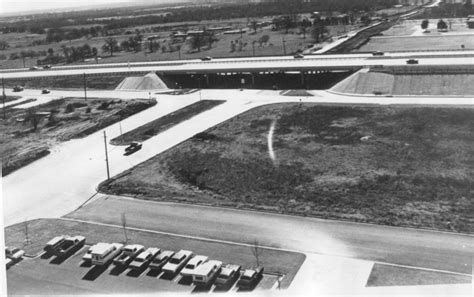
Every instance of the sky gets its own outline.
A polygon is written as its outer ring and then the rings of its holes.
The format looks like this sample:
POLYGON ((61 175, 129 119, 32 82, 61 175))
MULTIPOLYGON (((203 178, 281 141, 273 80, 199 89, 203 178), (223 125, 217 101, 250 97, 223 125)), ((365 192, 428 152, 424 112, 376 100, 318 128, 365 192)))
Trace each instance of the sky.
POLYGON ((68 8, 72 8, 80 6, 92 6, 106 4, 114 4, 126 2, 132 2, 129 0, 0 0, 0 14, 16 12, 25 12, 38 10, 61 9, 68 8))

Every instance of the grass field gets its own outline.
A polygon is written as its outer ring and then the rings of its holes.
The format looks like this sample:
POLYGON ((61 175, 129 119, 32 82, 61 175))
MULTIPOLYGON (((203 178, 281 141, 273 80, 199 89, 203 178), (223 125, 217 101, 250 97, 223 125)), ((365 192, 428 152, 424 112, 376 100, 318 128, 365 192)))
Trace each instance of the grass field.
MULTIPOLYGON (((62 234, 86 236, 86 244, 94 244, 98 242, 124 242, 124 235, 122 227, 113 227, 55 219, 41 219, 28 222, 29 237, 31 244, 24 246, 25 227, 24 223, 6 227, 5 232, 5 245, 13 247, 24 247, 27 254, 36 255, 40 253, 47 242, 54 237, 62 234)), ((200 240, 133 230, 127 230, 127 237, 130 243, 142 244, 146 247, 156 247, 167 250, 177 251, 181 249, 191 250, 199 255, 206 255, 211 259, 219 260, 228 263, 238 264, 245 268, 255 267, 255 258, 250 247, 245 246, 200 240)), ((263 249, 259 257, 267 272, 275 272, 279 271, 285 274, 282 283, 283 288, 287 288, 305 259, 304 254, 267 249, 263 249)))
POLYGON ((187 202, 264 210, 286 213, 375 223, 398 226, 409 226, 468 232, 474 229, 473 213, 474 139, 474 110, 461 108, 352 106, 325 106, 310 104, 278 104, 257 108, 223 123, 127 171, 102 185, 101 190, 116 194, 123 194, 158 200, 179 200, 185 197, 187 202), (272 163, 267 146, 267 135, 273 119, 277 121, 273 145, 276 160, 272 163))
POLYGON ((461 49, 461 45, 464 45, 465 49, 474 49, 474 35, 444 35, 442 36, 437 35, 433 36, 419 36, 397 37, 374 37, 370 39, 370 41, 355 51, 367 52, 368 51, 399 51, 422 50, 444 50, 461 49))
POLYGON ((137 141, 141 142, 152 137, 169 128, 198 114, 225 102, 226 101, 208 100, 203 100, 166 115, 158 119, 148 123, 111 140, 111 144, 116 145, 128 145, 133 141, 137 141))
POLYGON ((83 99, 71 98, 57 99, 26 110, 7 108, 7 119, 0 121, 0 155, 2 159, 2 177, 13 171, 30 163, 35 160, 48 154, 49 147, 61 141, 66 141, 73 138, 79 138, 99 130, 156 104, 156 101, 146 100, 131 100, 127 101, 102 99, 95 100, 91 98, 85 103, 83 99), (36 130, 28 118, 37 118, 38 123, 36 130))
POLYGON ((367 287, 386 286, 414 286, 448 284, 468 284, 472 282, 472 277, 452 274, 408 268, 378 264, 376 263, 367 282, 367 287))

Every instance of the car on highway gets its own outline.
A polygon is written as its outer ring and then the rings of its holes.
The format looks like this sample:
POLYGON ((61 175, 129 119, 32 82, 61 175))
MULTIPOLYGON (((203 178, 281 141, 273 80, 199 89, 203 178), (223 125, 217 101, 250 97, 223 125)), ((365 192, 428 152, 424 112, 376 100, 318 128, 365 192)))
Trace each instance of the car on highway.
POLYGON ((215 278, 219 272, 222 266, 222 262, 221 261, 213 260, 209 260, 211 261, 206 262, 198 267, 195 271, 192 276, 193 278, 193 283, 197 286, 206 286, 210 284, 215 278))
POLYGON ((122 252, 123 244, 117 243, 111 243, 113 244, 105 243, 98 243, 92 248, 91 255, 91 261, 92 265, 98 265, 96 266, 106 265, 118 255, 122 252))
POLYGON ((44 64, 43 69, 50 69, 53 67, 50 65, 45 65, 44 64))
POLYGON ((159 254, 161 250, 158 248, 156 248, 151 247, 146 250, 142 252, 130 263, 130 267, 134 269, 139 269, 144 267, 149 263, 159 254))
POLYGON ((141 149, 142 147, 142 143, 136 142, 132 142, 129 146, 125 148, 125 155, 128 155, 133 153, 141 149))
POLYGON ((194 254, 192 251, 186 250, 180 250, 170 258, 170 259, 162 268, 162 269, 165 273, 174 275, 178 273, 191 258, 194 254))
POLYGON ((184 267, 181 271, 180 274, 184 277, 191 277, 193 273, 196 269, 198 266, 202 264, 208 260, 208 256, 198 255, 196 256, 195 256, 191 259, 189 261, 184 267))
POLYGON ((132 244, 124 247, 121 254, 116 258, 113 261, 114 264, 118 266, 125 266, 131 263, 139 254, 145 250, 145 249, 143 245, 136 244, 132 244))
POLYGON ((300 59, 304 58, 304 55, 302 53, 298 53, 294 55, 295 60, 296 59, 300 59))
POLYGON ((35 66, 33 66, 28 69, 34 71, 36 70, 40 70, 42 68, 35 66))
POLYGON ((230 286, 239 278, 241 266, 240 265, 226 264, 221 269, 220 273, 218 274, 216 279, 214 283, 215 283, 216 287, 228 287, 230 286))
POLYGON ((246 269, 238 281, 236 286, 240 289, 251 289, 262 279, 263 275, 264 268, 262 267, 256 267, 258 268, 250 269, 246 269))
POLYGON ((11 248, 5 247, 5 252, 6 260, 5 258, 6 267, 8 268, 12 266, 16 263, 20 261, 23 257, 25 253, 24 251, 18 248, 11 248))
POLYGON ((420 62, 418 60, 414 59, 410 59, 405 62, 408 64, 417 64, 420 62))
POLYGON ((24 90, 24 88, 20 86, 16 86, 13 88, 13 92, 19 92, 24 90))
POLYGON ((162 268, 174 254, 174 252, 173 251, 165 250, 160 253, 150 262, 149 267, 151 269, 153 269, 158 270, 162 268))
POLYGON ((384 56, 384 52, 380 51, 375 51, 371 53, 373 54, 371 55, 376 56, 384 56))
POLYGON ((80 249, 85 245, 86 238, 83 236, 79 235, 77 236, 69 237, 69 236, 65 238, 65 240, 59 246, 55 251, 56 256, 61 257, 66 257, 71 255, 75 252, 76 252, 80 249))
POLYGON ((50 92, 51 91, 47 89, 43 89, 41 93, 44 94, 49 94, 50 92))
POLYGON ((208 56, 204 57, 203 58, 202 56, 201 61, 211 61, 212 59, 212 57, 208 56))
POLYGON ((63 243, 68 236, 64 235, 59 235, 61 236, 57 236, 52 239, 45 245, 44 250, 45 252, 50 254, 54 254, 56 251, 63 243))

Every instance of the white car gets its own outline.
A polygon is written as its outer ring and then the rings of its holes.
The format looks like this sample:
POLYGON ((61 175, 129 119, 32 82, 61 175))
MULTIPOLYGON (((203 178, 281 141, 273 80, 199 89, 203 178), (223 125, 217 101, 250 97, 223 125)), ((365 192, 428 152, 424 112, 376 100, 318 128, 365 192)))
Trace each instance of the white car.
POLYGON ((186 250, 180 250, 180 251, 173 255, 167 263, 163 266, 162 270, 166 273, 172 274, 176 274, 191 258, 194 255, 192 251, 186 250))
POLYGON ((198 266, 202 264, 208 260, 208 256, 198 255, 189 260, 189 261, 184 267, 181 271, 180 274, 184 277, 190 277, 198 266))
POLYGON ((137 269, 142 268, 147 264, 151 262, 160 252, 161 250, 158 248, 148 248, 148 249, 142 252, 130 263, 130 267, 133 268, 137 269))

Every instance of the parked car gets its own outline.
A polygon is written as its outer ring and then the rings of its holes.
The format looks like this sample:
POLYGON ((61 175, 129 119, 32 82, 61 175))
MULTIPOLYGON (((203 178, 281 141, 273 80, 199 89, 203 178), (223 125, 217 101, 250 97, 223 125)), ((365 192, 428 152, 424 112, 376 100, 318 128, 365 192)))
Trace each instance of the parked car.
POLYGON ((116 265, 127 265, 135 259, 139 254, 145 250, 144 246, 136 244, 132 244, 124 247, 121 254, 116 258, 112 262, 116 265))
POLYGON ((56 237, 55 237, 48 242, 44 248, 44 250, 45 252, 54 254, 56 250, 60 247, 67 237, 66 235, 61 235, 56 237))
POLYGON ((93 248, 91 252, 91 263, 94 265, 98 265, 98 266, 107 264, 108 263, 121 253, 123 246, 122 244, 118 243, 111 243, 113 244, 105 243, 97 243, 93 248))
POLYGON ((43 89, 42 92, 42 94, 49 94, 50 92, 51 91, 47 89, 43 89))
POLYGON ((223 266, 215 281, 215 285, 218 287, 226 287, 231 285, 232 284, 239 278, 241 266, 237 265, 229 264, 223 266))
POLYGON ((184 267, 181 271, 180 274, 184 277, 191 277, 193 272, 195 271, 198 266, 202 264, 208 260, 208 256, 198 255, 189 260, 189 261, 184 267))
POLYGON ((65 257, 70 255, 77 251, 85 245, 85 237, 83 236, 77 235, 79 236, 70 237, 66 237, 62 244, 55 250, 55 254, 59 257, 65 257))
POLYGON ((138 142, 132 142, 129 146, 125 148, 125 154, 132 154, 132 153, 137 151, 141 149, 142 148, 142 144, 138 142))
POLYGON ((100 243, 96 244, 90 247, 89 248, 86 252, 82 258, 83 261, 87 262, 91 262, 92 258, 92 252, 94 249, 94 248, 100 243))
POLYGON ((201 61, 208 61, 212 60, 212 57, 208 56, 204 57, 203 58, 202 56, 201 61))
POLYGON ((199 266, 193 274, 193 283, 196 285, 200 286, 204 286, 208 285, 212 282, 219 272, 222 266, 222 261, 211 260, 199 266))
POLYGON ((384 52, 380 51, 375 51, 371 53, 373 54, 371 55, 376 56, 384 56, 384 52))
POLYGON ((16 86, 13 88, 13 92, 19 92, 24 90, 24 88, 20 86, 16 86))
POLYGON ((158 248, 148 248, 148 249, 142 252, 130 263, 130 267, 133 268, 138 269, 142 268, 152 261, 160 252, 161 250, 158 248))
POLYGON ((410 59, 405 62, 408 64, 418 64, 418 60, 414 59, 410 59))
POLYGON ((10 248, 6 247, 5 250, 5 257, 6 255, 5 263, 7 268, 11 267, 13 265, 21 260, 25 253, 24 251, 18 248, 10 248))
POLYGON ((246 269, 240 278, 237 283, 237 287, 241 289, 250 289, 256 285, 261 279, 263 276, 264 267, 258 267, 254 269, 246 269))
POLYGON ((168 262, 162 268, 162 270, 166 273, 170 274, 174 274, 178 273, 191 258, 194 255, 192 251, 186 250, 180 250, 180 251, 173 255, 168 262))
POLYGON ((296 54, 294 56, 295 59, 300 59, 304 58, 304 55, 300 53, 296 54))
POLYGON ((151 261, 149 265, 150 269, 153 269, 158 270, 162 268, 174 254, 174 252, 173 251, 165 250, 167 251, 163 251, 160 253, 151 261))

